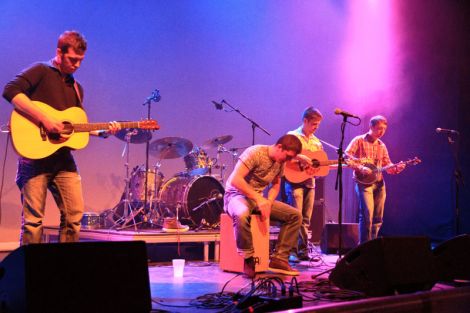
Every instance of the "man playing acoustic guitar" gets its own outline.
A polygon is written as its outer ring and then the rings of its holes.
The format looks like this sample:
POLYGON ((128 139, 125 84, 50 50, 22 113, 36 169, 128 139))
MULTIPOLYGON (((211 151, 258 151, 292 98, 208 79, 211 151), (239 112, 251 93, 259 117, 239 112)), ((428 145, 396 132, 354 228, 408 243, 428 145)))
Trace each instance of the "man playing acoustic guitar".
MULTIPOLYGON (((47 157, 36 159, 32 159, 24 157, 19 158, 16 181, 20 190, 23 208, 21 233, 20 240, 21 244, 40 243, 42 238, 42 225, 45 212, 45 205, 47 188, 51 191, 60 211, 60 223, 59 242, 66 242, 79 241, 80 224, 84 209, 84 203, 82 195, 81 177, 69 148, 63 147, 47 157)), ((19 74, 4 87, 3 98, 12 103, 17 111, 41 127, 46 133, 59 134, 64 130, 64 123, 31 101, 40 101, 46 103, 56 110, 62 111, 74 107, 82 108, 83 90, 80 84, 76 82, 72 74, 79 68, 84 57, 87 47, 87 42, 81 34, 75 31, 65 31, 59 38, 55 57, 49 62, 34 64, 19 74)), ((116 122, 109 122, 108 131, 114 133, 120 128, 116 122)), ((98 135, 98 130, 91 134, 98 135)))
POLYGON ((378 233, 382 224, 386 194, 385 184, 381 172, 373 169, 382 168, 388 166, 386 172, 390 174, 399 174, 405 167, 406 163, 400 162, 395 165, 391 162, 386 146, 380 138, 385 134, 387 127, 387 121, 385 117, 378 115, 371 118, 369 125, 369 131, 365 134, 357 136, 352 140, 346 149, 345 154, 354 161, 349 163, 355 171, 355 190, 359 200, 359 239, 361 243, 377 238, 378 233))
MULTIPOLYGON (((297 251, 293 251, 288 260, 295 262, 302 260, 309 260, 308 249, 308 231, 314 206, 315 188, 315 168, 308 168, 306 174, 310 173, 309 177, 301 182, 296 182, 290 181, 286 174, 285 190, 288 203, 299 210, 302 214, 302 225, 300 229, 297 251)), ((318 128, 323 117, 319 110, 312 107, 307 107, 302 114, 302 125, 296 129, 287 133, 297 136, 302 144, 302 153, 314 152, 323 150, 322 142, 313 134, 318 128)))

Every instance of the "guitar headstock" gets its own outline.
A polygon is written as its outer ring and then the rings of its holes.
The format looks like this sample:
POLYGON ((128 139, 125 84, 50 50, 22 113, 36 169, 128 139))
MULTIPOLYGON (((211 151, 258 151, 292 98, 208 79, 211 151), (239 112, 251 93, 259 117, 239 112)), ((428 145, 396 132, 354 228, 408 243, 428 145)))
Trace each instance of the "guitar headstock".
POLYGON ((139 122, 139 128, 149 130, 158 130, 160 127, 157 122, 156 120, 150 119, 145 119, 139 122))

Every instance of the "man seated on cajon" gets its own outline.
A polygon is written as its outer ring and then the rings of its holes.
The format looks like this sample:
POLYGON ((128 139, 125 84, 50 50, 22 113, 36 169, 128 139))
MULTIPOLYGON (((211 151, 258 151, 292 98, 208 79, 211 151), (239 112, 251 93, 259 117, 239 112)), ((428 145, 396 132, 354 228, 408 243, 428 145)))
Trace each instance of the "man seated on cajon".
POLYGON ((268 269, 273 272, 289 275, 299 275, 298 271, 290 267, 288 259, 291 249, 296 246, 298 234, 301 224, 302 217, 300 211, 284 203, 275 200, 280 190, 280 180, 282 176, 285 162, 297 156, 301 151, 302 146, 300 140, 295 135, 284 135, 273 145, 256 145, 248 148, 241 154, 237 163, 226 183, 226 188, 224 198, 224 210, 232 217, 238 254, 244 257, 244 273, 252 279, 255 275, 254 251, 250 223, 251 214, 259 210, 262 220, 267 218, 281 222, 281 227, 275 249, 271 257, 268 269), (271 183, 271 187, 268 192, 267 199, 263 195, 263 190, 271 183))

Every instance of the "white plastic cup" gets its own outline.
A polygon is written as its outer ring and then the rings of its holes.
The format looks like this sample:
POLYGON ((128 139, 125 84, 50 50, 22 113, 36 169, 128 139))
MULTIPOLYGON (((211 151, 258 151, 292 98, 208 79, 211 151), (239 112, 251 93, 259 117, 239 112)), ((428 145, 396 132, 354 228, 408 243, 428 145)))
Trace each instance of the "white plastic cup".
POLYGON ((173 267, 173 271, 174 277, 183 277, 185 263, 185 259, 173 259, 172 261, 173 267))

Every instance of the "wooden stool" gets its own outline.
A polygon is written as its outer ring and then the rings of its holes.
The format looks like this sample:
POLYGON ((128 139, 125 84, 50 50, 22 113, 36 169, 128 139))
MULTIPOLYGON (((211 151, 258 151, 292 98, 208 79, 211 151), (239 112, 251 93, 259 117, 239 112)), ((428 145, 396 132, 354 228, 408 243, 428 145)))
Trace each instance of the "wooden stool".
MULTIPOLYGON (((221 214, 220 235, 220 261, 219 265, 222 270, 227 271, 244 273, 244 258, 238 254, 235 239, 232 218, 226 213, 221 214)), ((269 263, 269 218, 262 222, 259 215, 251 215, 251 229, 254 248, 255 270, 257 272, 267 271, 269 263)))

